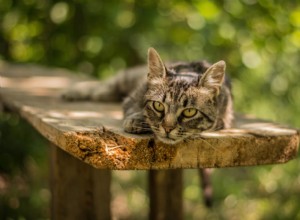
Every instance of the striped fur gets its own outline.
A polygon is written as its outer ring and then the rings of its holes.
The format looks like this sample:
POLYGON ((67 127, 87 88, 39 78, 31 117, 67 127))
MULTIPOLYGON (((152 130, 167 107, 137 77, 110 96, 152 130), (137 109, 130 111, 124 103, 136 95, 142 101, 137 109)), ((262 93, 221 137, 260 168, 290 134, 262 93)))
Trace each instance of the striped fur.
POLYGON ((150 48, 148 54, 148 72, 147 80, 130 94, 124 101, 124 130, 131 133, 140 133, 153 132, 160 141, 170 144, 174 144, 187 138, 208 130, 217 130, 230 127, 232 119, 232 101, 229 81, 225 79, 225 61, 220 61, 212 65, 205 62, 177 63, 166 68, 158 54, 154 49, 150 48), (192 117, 186 117, 184 110, 196 112, 192 117), (155 104, 160 106, 164 111, 159 111, 155 108, 155 104))

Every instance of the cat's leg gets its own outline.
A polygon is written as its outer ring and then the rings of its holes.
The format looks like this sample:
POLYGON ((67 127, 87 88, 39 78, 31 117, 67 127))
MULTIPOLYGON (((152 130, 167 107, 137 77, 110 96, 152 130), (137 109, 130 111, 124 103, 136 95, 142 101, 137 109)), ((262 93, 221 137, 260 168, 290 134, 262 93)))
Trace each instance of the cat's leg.
MULTIPOLYGON (((122 100, 122 96, 119 91, 117 87, 116 83, 114 80, 114 78, 113 78, 109 81, 103 82, 102 84, 96 87, 93 91, 91 96, 91 100, 95 101, 112 102, 119 102, 122 100)), ((99 85, 101 83, 100 81, 99 85)))
POLYGON ((145 122, 142 112, 138 112, 130 114, 126 116, 125 117, 123 123, 123 127, 126 132, 131 133, 137 134, 146 133, 151 133, 151 130, 148 124, 148 123, 145 122))
POLYGON ((89 81, 76 83, 65 90, 63 91, 61 95, 63 99, 71 101, 74 100, 87 100, 100 101, 109 102, 120 101, 121 99, 120 95, 116 88, 114 81, 110 80, 111 81, 89 81))
POLYGON ((90 97, 92 92, 92 88, 94 88, 98 83, 99 82, 91 81, 85 81, 87 82, 82 82, 76 83, 66 88, 61 94, 61 96, 63 99, 71 101, 72 100, 85 100, 90 99, 90 97))
POLYGON ((96 80, 76 83, 63 91, 61 96, 66 100, 88 100, 110 102, 116 102, 122 101, 123 98, 129 94, 143 82, 145 81, 146 73, 148 69, 143 66, 131 68, 124 70, 119 71, 117 74, 104 81, 98 81, 96 80))
POLYGON ((203 168, 205 169, 199 169, 199 174, 201 185, 202 192, 203 198, 204 203, 207 208, 211 208, 213 205, 213 189, 211 181, 211 170, 207 168, 203 168))
POLYGON ((143 103, 143 99, 145 92, 146 85, 144 85, 139 87, 135 90, 128 96, 124 99, 123 104, 124 119, 123 126, 124 130, 129 133, 151 133, 151 130, 148 123, 145 120, 143 113, 144 104, 143 103))

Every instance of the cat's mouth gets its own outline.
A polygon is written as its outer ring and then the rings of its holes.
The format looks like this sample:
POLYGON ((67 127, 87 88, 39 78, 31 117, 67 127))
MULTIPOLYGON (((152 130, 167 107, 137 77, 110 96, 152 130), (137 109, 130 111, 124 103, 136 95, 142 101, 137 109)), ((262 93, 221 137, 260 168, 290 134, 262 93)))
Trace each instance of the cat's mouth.
POLYGON ((183 140, 181 139, 175 139, 167 136, 165 137, 157 136, 158 139, 162 142, 166 144, 167 144, 173 145, 178 143, 183 140))

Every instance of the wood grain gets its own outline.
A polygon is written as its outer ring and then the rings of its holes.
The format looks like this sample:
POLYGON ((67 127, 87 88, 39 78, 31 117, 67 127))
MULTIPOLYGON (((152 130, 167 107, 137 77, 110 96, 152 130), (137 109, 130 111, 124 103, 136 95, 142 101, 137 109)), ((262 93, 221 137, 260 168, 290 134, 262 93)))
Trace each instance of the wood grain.
POLYGON ((122 118, 121 105, 117 103, 66 102, 60 99, 60 94, 63 89, 74 82, 88 79, 61 69, 52 69, 29 65, 10 65, 6 63, 1 63, 0 68, 1 79, 0 77, 1 89, 0 96, 2 105, 6 108, 17 112, 37 129, 40 133, 54 144, 70 154, 96 168, 122 170, 149 169, 192 168, 221 167, 248 166, 265 164, 284 163, 297 156, 299 141, 299 132, 295 129, 274 123, 257 119, 247 116, 236 116, 234 128, 217 132, 202 133, 200 137, 188 140, 176 145, 167 145, 158 141, 150 135, 134 135, 126 133, 122 130, 122 118))

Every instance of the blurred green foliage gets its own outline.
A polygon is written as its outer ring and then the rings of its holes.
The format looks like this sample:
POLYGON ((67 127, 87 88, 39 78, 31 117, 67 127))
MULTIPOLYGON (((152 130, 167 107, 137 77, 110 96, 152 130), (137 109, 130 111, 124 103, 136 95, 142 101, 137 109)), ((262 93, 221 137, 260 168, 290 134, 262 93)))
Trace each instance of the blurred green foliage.
POLYGON ((46 140, 41 138, 37 132, 32 129, 30 125, 21 120, 17 115, 11 114, 0 113, 0 219, 45 219, 49 216, 50 192, 48 182, 49 182, 48 171, 48 154, 46 146, 46 140))
MULTIPOLYGON (((227 62, 227 70, 232 79, 236 110, 242 112, 300 127, 300 76, 299 72, 300 56, 300 1, 248 0, 203 0, 173 1, 129 0, 119 1, 115 0, 105 1, 81 0, 67 1, 25 0, 0 0, 0 59, 16 62, 32 62, 50 66, 60 66, 89 74, 101 78, 114 74, 117 70, 145 62, 148 47, 153 46, 160 52, 164 60, 194 60, 205 59, 212 62, 222 59, 227 62)), ((251 168, 222 169, 214 171, 214 187, 216 191, 216 209, 212 211, 205 210, 201 202, 197 176, 193 171, 187 171, 187 185, 185 190, 187 218, 230 219, 300 219, 300 187, 299 162, 295 160, 286 165, 251 168)), ((35 152, 40 146, 33 141, 27 140, 31 147, 24 147, 12 141, 20 133, 19 124, 10 129, 9 133, 4 131, 12 119, 7 120, 3 119, 1 123, 1 155, 10 155, 15 161, 0 160, 0 177, 7 174, 14 176, 19 168, 26 165, 26 157, 37 156, 35 152), (7 142, 11 145, 4 147, 7 142)), ((115 188, 120 195, 121 188, 131 196, 115 197, 115 202, 122 197, 129 211, 125 217, 139 216, 142 212, 137 212, 135 207, 141 208, 134 198, 140 198, 146 205, 145 189, 129 184, 127 189, 126 181, 137 183, 137 179, 142 178, 139 172, 131 174, 117 173, 116 178, 119 182, 115 188)), ((22 216, 26 219, 31 219, 26 211, 18 209, 14 210, 21 215, 11 214, 5 217, 22 216)), ((41 212, 33 206, 32 210, 38 217, 41 212)), ((1 198, 0 209, 6 206, 1 198)), ((15 196, 4 193, 4 197, 15 196)), ((1 183, 0 179, 0 194, 2 199, 1 183)), ((31 183, 26 186, 31 187, 31 183)))

